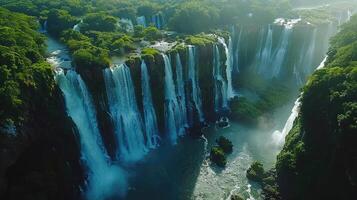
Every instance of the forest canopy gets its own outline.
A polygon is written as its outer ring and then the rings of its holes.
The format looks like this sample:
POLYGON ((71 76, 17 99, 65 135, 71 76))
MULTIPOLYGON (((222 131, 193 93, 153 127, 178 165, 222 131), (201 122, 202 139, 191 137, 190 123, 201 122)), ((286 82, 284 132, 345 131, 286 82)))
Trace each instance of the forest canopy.
POLYGON ((52 72, 51 68, 44 58, 45 38, 41 34, 37 32, 38 28, 35 18, 24 15, 25 14, 12 13, 0 7, 0 97, 0 107, 2 108, 0 112, 0 128, 10 129, 16 125, 20 125, 26 118, 25 106, 29 106, 31 95, 35 95, 48 94, 53 86, 52 72))

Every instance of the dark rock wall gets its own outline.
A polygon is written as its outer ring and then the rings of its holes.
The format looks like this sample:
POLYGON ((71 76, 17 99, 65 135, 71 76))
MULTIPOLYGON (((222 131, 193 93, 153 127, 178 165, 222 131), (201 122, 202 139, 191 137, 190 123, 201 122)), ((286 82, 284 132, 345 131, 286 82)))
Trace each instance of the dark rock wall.
POLYGON ((0 143, 1 149, 1 183, 0 199, 27 199, 31 200, 46 199, 71 199, 75 200, 80 198, 80 193, 79 186, 83 184, 84 177, 80 162, 80 153, 77 139, 73 125, 65 112, 64 101, 57 87, 55 93, 47 99, 37 99, 40 97, 34 97, 33 105, 28 105, 29 119, 18 132, 16 136, 9 136, 1 135, 0 143))

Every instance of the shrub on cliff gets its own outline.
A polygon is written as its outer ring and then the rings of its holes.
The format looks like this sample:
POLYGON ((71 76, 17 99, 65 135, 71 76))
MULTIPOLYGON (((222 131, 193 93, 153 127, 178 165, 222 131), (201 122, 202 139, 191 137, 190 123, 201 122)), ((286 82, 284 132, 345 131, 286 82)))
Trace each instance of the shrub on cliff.
POLYGON ((220 136, 218 140, 216 140, 216 141, 218 145, 223 151, 224 153, 229 154, 227 153, 232 153, 233 149, 233 145, 231 141, 226 138, 222 136, 221 137, 220 136))
POLYGON ((247 175, 246 175, 249 180, 260 182, 263 180, 264 176, 264 170, 263 166, 260 162, 256 161, 255 160, 247 171, 247 175))
POLYGON ((154 60, 155 56, 160 54, 160 53, 157 49, 151 48, 145 48, 141 50, 141 54, 143 58, 145 58, 149 60, 154 60))
POLYGON ((210 158, 211 162, 215 163, 217 166, 221 167, 225 167, 227 162, 226 159, 225 153, 224 152, 221 148, 216 146, 212 148, 210 154, 210 158))
POLYGON ((213 37, 209 35, 202 34, 198 34, 196 35, 191 35, 185 38, 185 42, 188 44, 196 46, 202 46, 214 44, 216 41, 217 40, 213 37))
POLYGON ((119 55, 130 52, 131 51, 135 49, 134 43, 132 38, 130 36, 124 35, 124 36, 114 41, 111 46, 110 49, 114 52, 119 55))
POLYGON ((97 48, 93 48, 95 49, 80 49, 74 52, 73 55, 73 62, 77 68, 79 70, 91 68, 104 68, 109 66, 110 62, 108 54, 105 50, 97 48))

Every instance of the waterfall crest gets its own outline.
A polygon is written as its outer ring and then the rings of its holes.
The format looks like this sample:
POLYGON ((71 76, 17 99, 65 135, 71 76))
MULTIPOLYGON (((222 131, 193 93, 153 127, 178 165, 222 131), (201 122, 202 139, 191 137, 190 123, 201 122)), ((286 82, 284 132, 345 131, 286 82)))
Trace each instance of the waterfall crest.
POLYGON ((144 60, 143 60, 141 64, 141 80, 142 94, 144 122, 145 129, 146 135, 146 145, 151 148, 154 148, 158 146, 159 138, 158 134, 159 132, 158 130, 157 119, 155 111, 152 100, 151 87, 150 83, 150 79, 148 71, 147 66, 144 60))
POLYGON ((201 93, 198 81, 198 71, 196 61, 196 48, 193 46, 189 46, 188 49, 188 82, 191 89, 190 102, 191 105, 189 106, 190 110, 190 118, 189 122, 191 127, 193 124, 193 120, 194 112, 197 111, 200 122, 204 122, 204 117, 202 109, 202 106, 201 93))
POLYGON ((118 159, 125 161, 136 161, 142 158, 147 153, 148 149, 145 142, 142 121, 137 105, 133 84, 129 68, 124 64, 111 68, 104 69, 104 77, 108 100, 110 113, 113 121, 116 136, 119 148, 117 153, 118 159))
POLYGON ((104 199, 107 197, 114 195, 119 192, 117 195, 124 195, 126 188, 125 173, 118 167, 112 166, 102 140, 97 123, 95 110, 89 93, 85 84, 79 75, 73 71, 68 71, 66 75, 64 74, 63 70, 58 69, 57 74, 55 77, 57 83, 62 92, 64 97, 68 115, 72 119, 78 130, 82 159, 86 167, 88 176, 87 181, 87 199, 104 199))

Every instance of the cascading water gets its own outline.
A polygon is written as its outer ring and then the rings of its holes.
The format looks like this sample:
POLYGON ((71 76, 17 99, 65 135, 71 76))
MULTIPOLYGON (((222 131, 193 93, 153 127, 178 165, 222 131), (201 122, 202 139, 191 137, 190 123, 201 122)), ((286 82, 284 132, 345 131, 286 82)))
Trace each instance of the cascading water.
POLYGON ((214 94, 215 92, 214 105, 215 111, 218 112, 228 108, 227 89, 227 84, 222 75, 222 72, 220 60, 220 53, 217 45, 214 45, 213 69, 214 85, 214 94))
POLYGON ((46 20, 43 25, 43 29, 46 34, 47 32, 47 28, 48 30, 47 26, 48 28, 48 21, 46 20))
POLYGON ((157 119, 156 115, 152 101, 152 98, 150 84, 150 79, 146 63, 145 64, 144 59, 141 64, 141 85, 142 89, 143 105, 144 123, 146 134, 146 145, 151 148, 154 148, 158 146, 159 138, 158 134, 159 132, 158 130, 157 119))
POLYGON ((255 66, 255 71, 259 73, 259 65, 261 56, 264 46, 265 30, 264 28, 260 28, 259 39, 258 46, 256 52, 257 50, 255 57, 255 61, 254 68, 255 66))
MULTIPOLYGON (((289 132, 290 132, 293 127, 294 122, 297 117, 298 117, 300 105, 301 105, 300 98, 300 96, 295 102, 293 109, 292 108, 291 114, 285 124, 283 129, 281 131, 277 130, 273 132, 272 136, 272 140, 274 145, 280 148, 284 143, 285 138, 289 132)), ((316 69, 317 70, 324 68, 326 60, 327 60, 327 55, 316 69)))
POLYGON ((190 121, 191 125, 193 124, 193 120, 192 118, 194 110, 194 109, 197 111, 200 122, 204 122, 204 117, 202 109, 201 91, 198 82, 198 72, 196 62, 196 48, 193 46, 188 46, 188 81, 190 85, 192 91, 190 101, 191 99, 190 112, 191 117, 190 121))
POLYGON ((239 60, 240 56, 240 52, 241 40, 243 30, 244 29, 240 28, 238 39, 238 41, 236 45, 236 51, 234 52, 233 65, 234 71, 235 73, 239 73, 240 69, 239 70, 240 58, 239 60))
POLYGON ((347 12, 347 21, 351 21, 350 20, 353 14, 352 13, 349 9, 347 12))
POLYGON ((144 134, 141 116, 138 109, 134 91, 134 88, 129 68, 124 64, 111 68, 104 69, 104 77, 110 112, 113 122, 116 136, 119 148, 117 153, 118 159, 125 161, 136 161, 142 158, 147 153, 148 149, 144 138, 144 134))
POLYGON ((136 18, 137 24, 143 26, 143 27, 147 27, 146 23, 146 19, 145 16, 140 16, 136 18))
POLYGON ((257 71, 261 74, 266 72, 266 70, 270 63, 272 49, 273 39, 273 30, 270 24, 268 27, 267 37, 266 35, 266 37, 264 47, 260 55, 261 55, 260 59, 260 63, 258 69, 260 71, 257 71))
POLYGON ((160 13, 158 14, 156 14, 152 16, 152 22, 155 26, 156 28, 161 29, 163 24, 162 21, 162 17, 160 13))
POLYGON ((225 50, 226 60, 225 65, 226 63, 226 68, 227 86, 227 98, 230 99, 234 98, 235 97, 235 93, 233 89, 232 82, 232 71, 233 73, 232 64, 232 55, 233 51, 231 50, 231 52, 228 47, 229 45, 231 48, 232 49, 232 41, 231 37, 229 37, 228 46, 227 45, 225 42, 224 38, 218 37, 218 42, 222 44, 225 50))
POLYGON ((178 103, 179 105, 181 114, 180 115, 182 116, 180 124, 181 124, 185 127, 188 127, 187 110, 186 101, 186 97, 185 84, 183 74, 183 69, 181 61, 180 56, 177 52, 176 54, 176 87, 178 103))
POLYGON ((284 28, 282 32, 281 40, 278 48, 275 54, 274 55, 274 61, 272 64, 273 69, 272 72, 272 77, 278 77, 283 64, 285 59, 285 55, 286 55, 289 42, 289 38, 292 31, 292 27, 288 26, 284 26, 284 28))
POLYGON ((304 65, 303 63, 304 71, 305 75, 312 73, 313 69, 312 70, 313 61, 315 53, 316 43, 317 30, 316 27, 313 31, 313 35, 312 33, 310 43, 308 50, 307 49, 304 61, 305 59, 304 65))
POLYGON ((131 19, 124 18, 120 18, 119 23, 118 21, 118 26, 123 28, 128 32, 134 32, 134 27, 133 23, 131 19))
POLYGON ((273 141, 275 145, 280 146, 283 144, 284 144, 284 140, 287 134, 289 133, 293 126, 293 124, 298 115, 299 111, 300 103, 300 98, 298 98, 295 102, 294 106, 291 112, 291 114, 286 122, 282 131, 277 130, 275 131, 274 132, 272 136, 272 141, 273 141))
POLYGON ((80 22, 74 25, 72 29, 75 31, 80 32, 80 26, 82 22, 83 24, 83 20, 80 20, 80 22))
POLYGON ((173 74, 170 60, 168 56, 164 54, 162 54, 164 60, 165 70, 165 127, 166 133, 169 137, 171 143, 176 144, 178 136, 183 134, 182 132, 184 129, 183 124, 179 124, 182 122, 182 119, 180 107, 177 100, 177 94, 176 96, 175 86, 173 78, 173 74))
POLYGON ((100 135, 97 123, 95 110, 89 93, 81 77, 73 71, 67 71, 66 76, 63 71, 64 70, 58 69, 55 79, 63 94, 65 101, 68 115, 69 115, 77 127, 80 144, 82 159, 87 169, 88 179, 86 194, 87 199, 94 199, 92 200, 105 199, 111 196, 124 195, 126 188, 125 174, 119 167, 111 166, 110 161, 100 135), (119 193, 120 194, 114 194, 114 192, 119 193))

